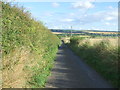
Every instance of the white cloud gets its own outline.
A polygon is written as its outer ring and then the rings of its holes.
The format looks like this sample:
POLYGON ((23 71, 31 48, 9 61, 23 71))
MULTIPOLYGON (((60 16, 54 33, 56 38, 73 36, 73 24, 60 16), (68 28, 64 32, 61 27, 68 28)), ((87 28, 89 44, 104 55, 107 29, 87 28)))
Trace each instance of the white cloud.
MULTIPOLYGON (((89 1, 93 6, 87 5, 89 6, 83 7, 77 7, 80 5, 78 3, 78 6, 76 4, 76 8, 78 8, 78 10, 72 10, 69 12, 55 11, 57 12, 52 13, 50 11, 47 13, 45 13, 44 17, 47 17, 45 18, 47 22, 48 18, 48 16, 52 16, 48 19, 50 20, 49 23, 49 24, 53 23, 53 25, 49 25, 49 27, 57 29, 61 29, 59 28, 63 29, 64 28, 69 29, 70 26, 73 26, 73 29, 88 29, 103 30, 109 29, 114 30, 117 28, 118 12, 117 8, 111 7, 112 6, 107 6, 107 9, 105 6, 105 9, 99 11, 99 10, 92 12, 80 13, 82 12, 78 11, 79 9, 83 10, 87 10, 89 8, 93 8, 92 10, 91 11, 95 9, 95 8, 92 7, 94 7, 93 3, 90 1, 89 1), (85 9, 82 9, 83 8, 85 9)), ((57 7, 57 5, 53 5, 56 7, 57 7)))
POLYGON ((112 25, 108 22, 106 22, 105 25, 112 25))
POLYGON ((68 15, 73 16, 75 15, 75 13, 71 13, 68 15))
POLYGON ((118 11, 114 9, 114 11, 110 11, 105 14, 104 16, 105 16, 104 20, 111 21, 115 21, 116 20, 117 22, 118 18, 118 11))
POLYGON ((108 14, 114 17, 117 17, 118 15, 118 11, 114 11, 112 12, 111 12, 108 14))
POLYGON ((55 2, 51 4, 53 5, 51 6, 55 7, 59 7, 60 5, 60 4, 55 2))
POLYGON ((115 26, 118 24, 116 23, 105 22, 105 25, 112 26, 110 25, 115 26))
POLYGON ((108 6, 108 9, 115 9, 111 6, 108 6))
POLYGON ((106 17, 105 20, 109 21, 114 19, 114 17, 108 16, 110 17, 106 17))
POLYGON ((73 3, 72 2, 72 7, 75 8, 84 9, 93 8, 94 6, 92 2, 94 0, 88 0, 86 1, 81 1, 73 3))
POLYGON ((71 22, 75 20, 73 19, 67 18, 69 19, 64 19, 60 21, 64 22, 71 22))
POLYGON ((74 22, 81 24, 87 24, 92 23, 96 22, 94 23, 99 22, 99 23, 102 22, 100 23, 105 22, 113 22, 117 23, 118 18, 118 14, 117 10, 113 10, 115 11, 104 11, 96 12, 91 14, 87 14, 79 15, 79 17, 77 13, 76 16, 73 17, 74 20, 75 18, 74 22))

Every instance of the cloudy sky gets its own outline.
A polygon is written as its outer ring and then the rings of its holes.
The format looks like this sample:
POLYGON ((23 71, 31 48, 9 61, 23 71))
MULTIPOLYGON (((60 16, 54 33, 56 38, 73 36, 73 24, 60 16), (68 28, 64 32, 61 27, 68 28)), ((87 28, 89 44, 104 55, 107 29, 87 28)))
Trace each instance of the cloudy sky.
POLYGON ((82 1, 84 0, 78 0, 80 1, 72 2, 19 2, 19 5, 23 5, 25 8, 31 12, 32 16, 38 20, 42 21, 48 28, 53 29, 70 29, 71 25, 73 28, 73 29, 80 30, 89 30, 93 29, 98 30, 117 31, 118 29, 118 2, 95 2, 92 0, 88 0, 82 1))

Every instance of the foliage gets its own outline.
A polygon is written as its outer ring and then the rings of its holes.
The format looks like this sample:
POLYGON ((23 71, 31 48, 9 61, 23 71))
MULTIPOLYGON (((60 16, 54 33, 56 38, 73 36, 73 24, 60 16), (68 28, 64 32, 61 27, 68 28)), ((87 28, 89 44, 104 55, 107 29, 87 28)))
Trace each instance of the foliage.
MULTIPOLYGON (((2 6, 2 47, 3 65, 3 75, 5 75, 7 77, 12 77, 10 78, 14 80, 13 81, 5 78, 5 79, 3 83, 3 87, 17 87, 17 85, 11 83, 17 82, 16 81, 18 80, 8 74, 5 74, 5 72, 11 72, 11 74, 13 69, 13 75, 19 71, 21 65, 23 65, 22 70, 21 72, 26 74, 25 83, 26 85, 19 83, 21 86, 18 87, 44 87, 45 82, 48 75, 49 75, 50 69, 52 66, 54 61, 55 55, 57 51, 58 45, 60 45, 60 41, 57 36, 52 34, 51 31, 46 28, 40 21, 36 21, 35 19, 31 18, 31 14, 27 11, 26 11, 22 8, 19 7, 19 9, 16 5, 12 6, 11 7, 10 3, 1 2, 2 6), (25 49, 27 53, 28 52, 26 57, 24 58, 22 58, 25 56, 21 56, 22 59, 24 60, 20 60, 20 55, 25 53, 25 49), (18 68, 19 68, 17 71, 14 70, 18 68), (18 54, 13 56, 12 57, 13 54, 18 54), (15 59, 13 58, 14 56, 15 58, 15 59), (19 63, 14 63, 17 62, 19 63), (20 48, 20 52, 19 50, 20 48), (9 59, 8 57, 9 55, 9 59)), ((21 77, 25 77, 24 75, 21 77)), ((18 76, 20 75, 19 73, 18 76)))
POLYGON ((110 45, 109 40, 108 41, 104 40, 99 43, 95 43, 94 45, 90 45, 89 38, 86 38, 89 40, 83 43, 80 42, 82 42, 86 39, 84 38, 85 39, 77 38, 71 38, 69 46, 75 53, 79 56, 87 63, 92 67, 98 72, 106 79, 111 83, 114 85, 112 86, 118 87, 118 77, 119 79, 118 70, 118 48, 120 48, 120 47, 114 47, 110 45))

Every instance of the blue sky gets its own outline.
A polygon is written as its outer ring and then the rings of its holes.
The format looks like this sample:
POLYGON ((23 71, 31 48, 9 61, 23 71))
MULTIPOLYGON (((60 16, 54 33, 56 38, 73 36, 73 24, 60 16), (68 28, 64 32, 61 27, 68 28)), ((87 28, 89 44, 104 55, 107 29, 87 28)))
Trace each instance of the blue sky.
POLYGON ((45 25, 46 26, 51 29, 70 29, 71 25, 73 28, 73 29, 80 30, 89 30, 93 29, 98 30, 117 31, 118 29, 118 3, 116 2, 94 2, 91 0, 87 0, 85 1, 81 0, 80 2, 80 0, 76 2, 19 2, 19 3, 20 6, 24 6, 26 9, 27 10, 31 12, 32 16, 38 20, 42 21, 45 25))

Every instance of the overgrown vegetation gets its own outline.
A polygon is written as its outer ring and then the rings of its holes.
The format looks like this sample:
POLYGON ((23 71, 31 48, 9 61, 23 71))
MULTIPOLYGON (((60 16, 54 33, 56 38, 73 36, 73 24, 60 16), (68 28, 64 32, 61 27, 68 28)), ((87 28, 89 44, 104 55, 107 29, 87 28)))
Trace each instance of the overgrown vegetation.
POLYGON ((119 81, 118 82, 119 78, 118 67, 119 66, 118 63, 118 54, 119 56, 118 52, 120 52, 120 51, 117 50, 120 50, 120 47, 118 47, 117 43, 116 43, 114 43, 114 40, 117 42, 118 39, 111 40, 113 41, 111 42, 113 43, 110 43, 110 39, 109 38, 105 39, 107 40, 101 39, 101 42, 99 39, 101 38, 92 38, 78 37, 74 37, 70 39, 70 43, 68 44, 71 49, 87 63, 92 67, 98 72, 115 87, 116 87, 120 86, 118 85, 119 81), (113 44, 115 44, 116 45, 111 45, 113 44))
POLYGON ((50 30, 49 30, 39 21, 37 21, 31 17, 30 13, 21 7, 21 8, 15 5, 13 6, 10 5, 10 3, 0 2, 2 5, 2 54, 3 66, 2 70, 3 74, 3 87, 12 88, 37 88, 44 87, 46 80, 47 76, 50 74, 50 70, 54 62, 55 55, 57 51, 58 47, 58 46, 61 43, 57 36, 52 34, 50 30))

